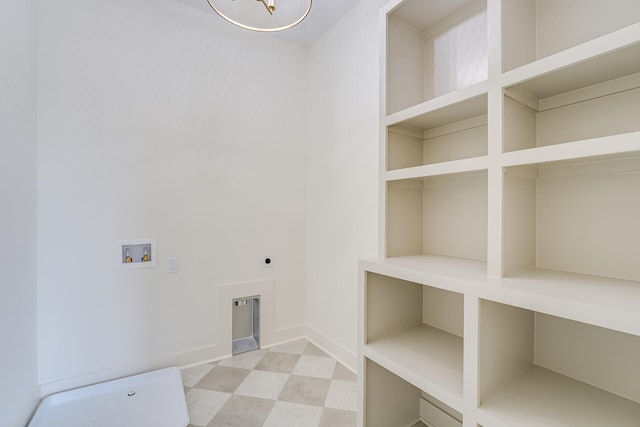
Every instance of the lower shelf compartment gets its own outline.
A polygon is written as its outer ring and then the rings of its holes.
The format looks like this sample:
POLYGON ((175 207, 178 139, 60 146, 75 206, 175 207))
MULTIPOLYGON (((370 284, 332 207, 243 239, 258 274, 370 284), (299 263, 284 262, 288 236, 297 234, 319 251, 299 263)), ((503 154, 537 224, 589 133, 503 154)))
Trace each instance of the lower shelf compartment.
POLYGON ((560 426, 567 427, 600 427, 605 426, 628 427, 637 427, 640 419, 640 404, 549 370, 534 365, 513 380, 491 394, 481 402, 480 411, 483 418, 483 425, 495 425, 497 420, 500 425, 524 427, 560 426))
POLYGON ((364 346, 364 355, 410 383, 445 403, 458 411, 462 411, 462 400, 463 342, 462 338, 427 325, 422 324, 376 340, 364 346))
POLYGON ((453 414, 431 402, 429 398, 423 395, 420 401, 420 418, 422 422, 428 426, 447 427, 462 427, 462 417, 460 413, 453 414))
POLYGON ((462 427, 462 414, 394 373, 365 356, 364 362, 366 375, 364 391, 364 425, 368 427, 412 427, 425 424, 430 427, 462 427))

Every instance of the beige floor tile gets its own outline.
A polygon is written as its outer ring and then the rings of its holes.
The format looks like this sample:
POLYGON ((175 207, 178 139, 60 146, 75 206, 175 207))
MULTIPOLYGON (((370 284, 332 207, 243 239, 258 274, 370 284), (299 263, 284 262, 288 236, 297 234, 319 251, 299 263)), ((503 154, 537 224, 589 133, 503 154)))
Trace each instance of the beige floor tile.
POLYGON ((355 427, 356 423, 356 412, 329 408, 324 408, 319 425, 319 427, 355 427))
POLYGON ((194 386, 195 388, 211 390, 224 392, 233 393, 252 371, 248 369, 237 368, 224 366, 216 366, 211 370, 198 382, 194 386))
POLYGON ((260 370, 290 374, 292 372, 300 358, 300 355, 296 354, 275 352, 267 352, 257 365, 255 369, 260 370))
POLYGON ((194 388, 187 391, 185 395, 191 424, 198 426, 207 426, 214 416, 222 407, 232 394, 214 391, 197 389, 194 388))
POLYGON ((315 356, 326 357, 330 357, 329 355, 320 349, 312 343, 309 342, 306 347, 303 353, 305 355, 315 356))
POLYGON ((326 379, 307 377, 292 375, 287 382, 280 395, 279 399, 285 401, 317 406, 324 406, 331 380, 326 379))
POLYGON ((336 365, 332 379, 337 380, 350 381, 354 382, 357 381, 357 376, 356 374, 339 363, 336 363, 336 365))
POLYGON ((312 406, 280 401, 275 404, 263 427, 286 427, 290 426, 301 427, 318 427, 322 413, 323 408, 312 406))
POLYGON ((208 427, 258 427, 262 426, 274 405, 276 401, 265 399, 238 395, 234 395, 229 398, 225 404, 211 421, 208 427))
POLYGON ((214 366, 213 364, 202 364, 181 370, 182 379, 184 387, 192 387, 206 375, 214 366))

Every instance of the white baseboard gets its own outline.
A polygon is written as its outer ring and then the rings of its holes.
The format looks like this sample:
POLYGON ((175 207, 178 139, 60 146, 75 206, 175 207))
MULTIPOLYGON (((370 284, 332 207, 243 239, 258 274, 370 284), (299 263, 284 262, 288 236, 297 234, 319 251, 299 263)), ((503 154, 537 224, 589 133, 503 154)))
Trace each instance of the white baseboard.
POLYGON ((271 347, 300 339, 305 337, 305 324, 286 328, 279 329, 274 331, 273 336, 272 342, 266 343, 261 343, 261 348, 267 349, 271 347))
POLYGON ((306 324, 306 338, 314 344, 330 355, 350 370, 355 373, 357 372, 357 355, 332 339, 306 324))
POLYGON ((40 385, 40 396, 44 398, 52 394, 73 389, 103 382, 173 366, 178 367, 199 364, 216 358, 217 354, 215 345, 213 345, 157 358, 153 360, 137 363, 78 376, 51 382, 40 385))
POLYGON ((41 399, 41 386, 36 386, 32 392, 28 400, 25 404, 21 413, 15 423, 13 427, 25 427, 29 423, 39 404, 41 399))
MULTIPOLYGON (((222 354, 223 350, 222 346, 213 345, 165 356, 149 361, 142 362, 96 372, 42 384, 38 390, 35 407, 40 399, 56 393, 102 382, 173 366, 183 368, 223 359, 231 356, 231 354, 222 354)), ((307 325, 297 325, 292 327, 279 329, 267 334, 269 341, 261 343, 263 348, 268 348, 280 344, 298 339, 305 338, 333 357, 352 371, 356 372, 356 355, 330 338, 307 325)))

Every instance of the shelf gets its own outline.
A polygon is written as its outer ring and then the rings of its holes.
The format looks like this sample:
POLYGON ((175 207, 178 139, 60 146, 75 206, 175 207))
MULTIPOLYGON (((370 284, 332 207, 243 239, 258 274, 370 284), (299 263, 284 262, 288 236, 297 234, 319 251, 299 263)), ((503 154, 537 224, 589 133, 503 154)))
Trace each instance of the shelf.
POLYGON ((479 373, 478 377, 480 409, 493 412, 495 417, 506 425, 567 425, 574 426, 627 425, 631 418, 637 423, 640 406, 640 391, 637 387, 640 377, 637 366, 640 349, 640 336, 629 334, 513 306, 481 299, 479 310, 479 373), (604 423, 587 424, 593 419, 604 420, 603 414, 613 417, 604 423))
POLYGON ((485 171, 488 167, 488 156, 479 157, 452 161, 400 169, 389 171, 384 174, 385 182, 432 177, 443 175, 460 174, 470 172, 485 171))
POLYGON ((638 31, 640 31, 640 23, 625 30, 619 48, 616 44, 598 43, 598 49, 584 46, 536 62, 503 75, 502 80, 503 87, 509 87, 517 85, 536 98, 543 99, 582 88, 596 85, 640 72, 640 66, 636 59, 640 54, 640 44, 638 40, 638 31))
POLYGON ((384 118, 385 125, 390 126, 403 123, 413 128, 433 128, 460 121, 474 117, 487 114, 487 98, 488 86, 487 82, 483 81, 424 102, 389 115, 384 118))
POLYGON ((637 39, 638 23, 640 19, 640 5, 634 0, 614 0, 607 2, 595 0, 584 0, 579 2, 534 0, 516 2, 502 0, 502 53, 503 71, 519 70, 530 66, 530 75, 540 75, 554 68, 584 60, 623 47, 637 39))
MULTIPOLYGON (((640 123, 637 119, 636 109, 640 102, 640 64, 638 60, 635 74, 630 74, 588 86, 575 87, 575 81, 560 88, 561 92, 547 90, 551 87, 536 80, 504 89, 503 152, 510 152, 546 146, 559 145, 577 141, 585 141, 607 137, 615 137, 627 134, 637 134, 640 130, 640 123), (543 86, 546 90, 535 90, 543 86)), ((629 139, 625 145, 634 145, 629 139)), ((634 53, 640 57, 640 49, 634 53)))
POLYGON ((387 8, 386 33, 386 66, 383 73, 386 83, 386 113, 391 114, 461 89, 487 79, 488 69, 487 50, 488 46, 486 0, 407 0, 399 4, 393 5, 387 8))
POLYGON ((457 410, 462 412, 462 362, 463 342, 462 338, 427 325, 423 324, 381 338, 367 344, 363 348, 364 356, 374 361, 391 372, 457 410))
POLYGON ((519 273, 510 277, 488 281, 488 286, 477 293, 483 298, 528 309, 640 336, 640 282, 621 280, 581 274, 539 269, 519 273))
POLYGON ((431 286, 456 292, 467 292, 489 282, 486 273, 486 262, 441 256, 418 255, 412 256, 366 259, 360 261, 360 268, 371 272, 425 285, 431 286))
POLYGON ((621 155, 636 152, 640 152, 640 131, 623 134, 565 143, 560 145, 554 145, 509 152, 502 155, 502 163, 503 167, 548 163, 561 161, 585 159, 593 157, 612 156, 621 155))
POLYGON ((490 426, 498 425, 503 426, 534 427, 552 426, 575 427, 600 427, 604 426, 627 427, 637 427, 640 419, 640 404, 537 366, 533 366, 481 402, 480 410, 483 425, 490 426))
POLYGON ((488 148, 487 107, 487 93, 472 98, 468 98, 455 104, 450 104, 438 109, 422 112, 387 127, 386 150, 386 170, 392 170, 404 169, 418 166, 444 163, 464 159, 486 156, 488 148))

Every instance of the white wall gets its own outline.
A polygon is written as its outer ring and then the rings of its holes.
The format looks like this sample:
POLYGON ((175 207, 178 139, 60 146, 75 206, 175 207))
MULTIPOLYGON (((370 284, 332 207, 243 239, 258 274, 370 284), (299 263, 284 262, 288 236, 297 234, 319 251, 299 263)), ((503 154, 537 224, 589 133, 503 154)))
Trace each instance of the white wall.
POLYGON ((285 329, 304 324, 304 220, 305 198, 304 157, 304 104, 306 85, 305 50, 268 36, 237 29, 217 17, 168 0, 61 1, 40 3, 39 71, 38 220, 39 381, 44 384, 102 372, 109 373, 148 369, 166 361, 195 359, 214 354, 217 337, 216 284, 275 277, 275 329, 285 329), (123 271, 118 264, 120 238, 156 237, 158 250, 158 267, 123 271), (167 274, 167 257, 180 257, 180 273, 167 274), (262 255, 274 255, 275 268, 261 268, 262 255))
POLYGON ((362 0, 309 49, 309 80, 307 144, 307 321, 311 336, 322 343, 355 369, 357 346, 357 262, 359 258, 377 256, 378 222, 378 100, 379 10, 386 1, 378 0, 362 0))
POLYGON ((0 426, 20 426, 24 424, 38 396, 36 334, 36 167, 35 159, 36 145, 36 2, 32 0, 6 0, 1 3, 0 24, 0 380, 0 426))

